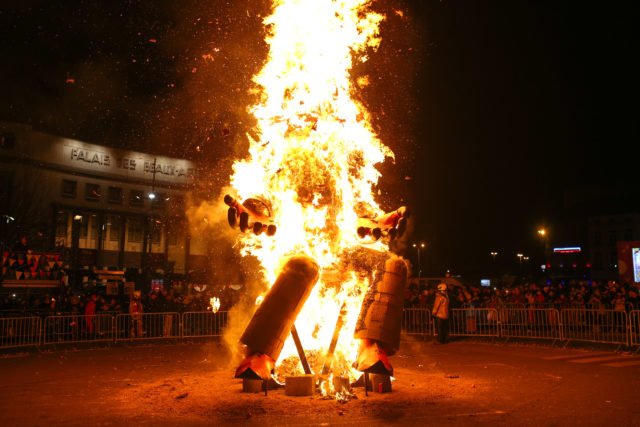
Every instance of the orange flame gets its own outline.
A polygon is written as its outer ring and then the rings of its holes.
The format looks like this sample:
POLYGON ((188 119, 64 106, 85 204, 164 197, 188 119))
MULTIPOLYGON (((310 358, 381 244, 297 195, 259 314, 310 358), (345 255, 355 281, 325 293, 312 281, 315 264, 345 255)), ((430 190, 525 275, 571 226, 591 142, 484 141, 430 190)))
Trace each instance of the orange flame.
MULTIPOLYGON (((355 272, 343 273, 339 285, 328 281, 328 273, 363 244, 356 234, 358 217, 377 217, 383 213, 375 199, 373 188, 381 176, 375 166, 394 154, 378 138, 371 126, 369 113, 354 97, 356 89, 368 82, 367 76, 351 76, 354 61, 367 61, 367 51, 376 49, 380 41, 378 28, 384 16, 370 10, 370 0, 274 0, 273 13, 264 20, 268 33, 269 55, 264 67, 253 79, 260 100, 249 109, 258 122, 250 141, 249 157, 234 164, 231 185, 241 200, 256 196, 270 203, 271 221, 278 226, 275 236, 244 234, 240 237, 241 254, 256 256, 262 265, 265 280, 270 284, 275 280, 280 260, 294 254, 305 254, 314 258, 325 273, 300 313, 296 326, 306 350, 326 349, 332 337, 341 306, 347 306, 347 314, 335 356, 354 361, 357 346, 352 335, 369 279, 355 272)), ((297 354, 290 338, 280 357, 297 354)), ((367 247, 379 252, 388 250, 382 243, 369 243, 367 247)))

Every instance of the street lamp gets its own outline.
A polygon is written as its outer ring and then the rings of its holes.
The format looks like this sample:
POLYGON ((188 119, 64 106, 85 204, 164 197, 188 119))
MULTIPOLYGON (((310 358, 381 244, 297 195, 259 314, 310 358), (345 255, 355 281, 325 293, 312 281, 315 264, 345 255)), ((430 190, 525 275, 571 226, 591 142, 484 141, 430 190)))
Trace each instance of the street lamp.
POLYGON ((418 279, 420 279, 421 275, 421 266, 420 255, 421 249, 424 249, 425 247, 425 243, 422 243, 422 242, 418 244, 414 243, 412 246, 417 250, 418 272, 418 279))
POLYGON ((498 254, 499 253, 495 251, 491 251, 493 252, 490 252, 490 255, 492 256, 494 263, 496 258, 496 257, 498 254))
POLYGON ((547 244, 548 238, 547 234, 548 234, 547 230, 545 228, 541 228, 537 230, 538 235, 541 237, 543 245, 543 260, 546 265, 547 262, 547 244))
POLYGON ((522 264, 522 260, 524 256, 522 253, 517 253, 516 255, 519 259, 520 266, 522 264))

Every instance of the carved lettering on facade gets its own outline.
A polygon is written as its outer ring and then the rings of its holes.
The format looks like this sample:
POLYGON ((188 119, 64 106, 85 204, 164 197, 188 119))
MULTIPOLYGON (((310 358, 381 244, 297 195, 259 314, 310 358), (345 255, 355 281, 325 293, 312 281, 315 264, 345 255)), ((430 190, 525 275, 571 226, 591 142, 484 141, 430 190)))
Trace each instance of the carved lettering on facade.
POLYGON ((101 153, 94 151, 77 148, 71 148, 71 159, 76 161, 80 161, 91 164, 96 164, 104 166, 110 166, 111 162, 110 155, 101 153))

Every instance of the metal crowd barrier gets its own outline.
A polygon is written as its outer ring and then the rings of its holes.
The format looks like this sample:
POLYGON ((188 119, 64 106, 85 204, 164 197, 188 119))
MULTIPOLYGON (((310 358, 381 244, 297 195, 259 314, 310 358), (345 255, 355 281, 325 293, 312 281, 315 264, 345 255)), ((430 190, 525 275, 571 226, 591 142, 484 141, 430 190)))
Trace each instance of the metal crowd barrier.
POLYGON ((206 312, 185 312, 182 316, 182 338, 188 338, 214 336, 221 336, 224 329, 227 325, 228 317, 228 312, 215 312, 208 311, 206 312))
POLYGON ((560 314, 557 309, 535 308, 511 309, 504 309, 499 310, 501 327, 500 332, 500 336, 510 338, 525 338, 548 339, 561 339, 560 314))
POLYGON ((0 348, 11 348, 29 346, 35 346, 39 345, 41 337, 41 319, 38 317, 9 317, 5 318, 0 318, 0 348))
POLYGON ((492 308, 471 308, 467 309, 451 309, 449 315, 449 336, 489 336, 498 337, 500 332, 498 319, 499 319, 497 310, 492 308))
POLYGON ((181 332, 180 315, 176 312, 169 312, 165 313, 120 314, 115 317, 115 341, 127 341, 140 340, 180 338, 181 332))
POLYGON ((592 342, 626 344, 628 341, 628 335, 627 331, 628 317, 626 311, 620 311, 601 309, 564 309, 561 311, 562 329, 562 336, 563 340, 570 341, 574 340, 592 342))
MULTIPOLYGON (((206 312, 122 314, 70 315, 54 315, 46 317, 12 317, 0 318, 0 349, 7 348, 49 345, 64 343, 107 342, 220 336, 227 326, 229 312, 206 312)), ((640 346, 640 309, 629 312, 601 309, 581 309, 503 308, 485 308, 450 309, 449 326, 450 336, 466 336, 545 339, 558 339, 562 341, 582 341, 640 346)), ((435 335, 433 318, 428 308, 408 308, 403 311, 402 332, 406 334, 429 336, 435 335)))
POLYGON ((432 335, 433 329, 433 321, 430 309, 418 308, 408 308, 403 310, 403 316, 401 330, 405 333, 411 335, 432 335))
POLYGON ((636 346, 640 345, 640 310, 635 310, 629 313, 629 336, 630 340, 629 345, 632 346, 636 346))
POLYGON ((113 316, 106 314, 98 314, 94 315, 59 315, 46 317, 44 321, 43 340, 43 344, 70 343, 110 341, 114 341, 114 320, 113 316))

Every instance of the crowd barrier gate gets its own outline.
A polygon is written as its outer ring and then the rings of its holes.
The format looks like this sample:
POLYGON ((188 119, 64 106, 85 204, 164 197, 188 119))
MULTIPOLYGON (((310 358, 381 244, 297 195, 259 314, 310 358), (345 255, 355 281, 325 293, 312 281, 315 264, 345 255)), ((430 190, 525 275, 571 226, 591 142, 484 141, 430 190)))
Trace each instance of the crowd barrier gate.
POLYGON ((500 325, 501 323, 500 336, 508 338, 521 338, 552 339, 557 340, 561 339, 560 315, 559 311, 555 309, 539 308, 501 308, 499 311, 500 325))
POLYGON ((37 317, 8 317, 6 318, 0 318, 0 348, 10 348, 34 346, 39 346, 41 337, 41 318, 37 317))
POLYGON ((228 317, 228 311, 214 313, 210 311, 204 312, 185 312, 182 316, 182 338, 189 338, 213 336, 221 336, 224 329, 227 325, 228 317))
POLYGON ((640 310, 635 310, 629 313, 629 346, 640 346, 640 310))
POLYGON ((142 340, 165 339, 175 339, 181 337, 181 317, 179 313, 175 312, 168 312, 164 313, 119 314, 116 316, 115 341, 131 341, 142 340))
POLYGON ((432 335, 433 329, 433 321, 430 310, 421 308, 408 308, 403 310, 402 329, 403 332, 409 335, 424 335, 422 336, 432 335))
POLYGON ((499 337, 499 318, 497 310, 493 308, 461 308, 459 309, 453 309, 449 310, 449 336, 480 336, 499 337))
POLYGON ((46 317, 44 321, 43 338, 43 344, 77 343, 90 341, 95 342, 114 340, 114 317, 108 314, 84 315, 75 315, 59 315, 46 317))
POLYGON ((601 309, 561 309, 562 335, 562 339, 566 341, 579 341, 620 344, 627 344, 629 339, 628 334, 628 317, 626 311, 621 311, 601 309))

